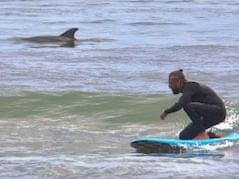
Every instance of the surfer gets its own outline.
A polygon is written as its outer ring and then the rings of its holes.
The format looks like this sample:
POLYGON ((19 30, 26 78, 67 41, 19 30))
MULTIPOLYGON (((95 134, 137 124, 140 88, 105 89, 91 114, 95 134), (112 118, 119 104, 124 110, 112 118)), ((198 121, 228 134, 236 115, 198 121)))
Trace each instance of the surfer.
POLYGON ((221 137, 220 133, 205 132, 205 130, 211 127, 224 121, 226 114, 226 110, 223 102, 217 94, 210 88, 197 82, 187 81, 184 74, 182 69, 175 71, 171 72, 168 79, 169 87, 172 90, 173 94, 177 94, 182 93, 182 95, 176 103, 169 108, 160 113, 160 117, 164 120, 168 114, 176 112, 183 109, 191 120, 191 123, 182 130, 179 135, 179 139, 192 139, 212 138, 221 137))

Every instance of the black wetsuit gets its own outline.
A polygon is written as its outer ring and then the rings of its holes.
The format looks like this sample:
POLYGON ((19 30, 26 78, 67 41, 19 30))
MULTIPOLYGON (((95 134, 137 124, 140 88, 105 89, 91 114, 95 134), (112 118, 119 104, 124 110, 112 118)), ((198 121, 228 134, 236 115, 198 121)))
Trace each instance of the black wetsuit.
POLYGON ((183 94, 177 102, 171 107, 164 112, 168 113, 172 113, 177 111, 183 108, 191 120, 192 122, 180 133, 179 138, 182 139, 193 139, 199 133, 203 132, 207 129, 225 120, 226 110, 223 102, 212 89, 204 85, 202 85, 196 82, 186 82, 182 92, 183 94))

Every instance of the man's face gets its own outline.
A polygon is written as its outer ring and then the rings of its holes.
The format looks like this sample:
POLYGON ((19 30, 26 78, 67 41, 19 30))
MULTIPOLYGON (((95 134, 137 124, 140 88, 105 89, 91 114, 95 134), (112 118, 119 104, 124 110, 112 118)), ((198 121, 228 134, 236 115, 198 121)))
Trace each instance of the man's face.
POLYGON ((168 80, 169 86, 169 88, 172 90, 173 94, 179 94, 181 91, 180 84, 180 80, 176 77, 172 76, 174 77, 169 77, 169 82, 168 80))

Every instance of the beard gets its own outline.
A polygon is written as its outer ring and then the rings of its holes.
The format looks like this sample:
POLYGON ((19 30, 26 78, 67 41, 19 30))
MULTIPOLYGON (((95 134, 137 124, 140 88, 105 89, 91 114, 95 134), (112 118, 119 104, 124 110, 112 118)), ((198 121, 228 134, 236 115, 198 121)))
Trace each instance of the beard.
POLYGON ((179 94, 181 92, 177 89, 171 89, 174 95, 175 94, 179 94))

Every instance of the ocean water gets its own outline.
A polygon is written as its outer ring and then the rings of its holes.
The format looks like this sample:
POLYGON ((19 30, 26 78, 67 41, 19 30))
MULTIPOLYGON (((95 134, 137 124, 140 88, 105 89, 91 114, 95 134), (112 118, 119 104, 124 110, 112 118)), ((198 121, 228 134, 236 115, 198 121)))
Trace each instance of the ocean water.
POLYGON ((168 88, 167 79, 169 71, 183 68, 188 79, 206 84, 213 88, 224 100, 228 113, 226 121, 216 127, 226 134, 238 130, 239 98, 238 90, 239 62, 239 3, 235 0, 81 0, 41 0, 37 1, 27 0, 0 0, 0 7, 0 125, 0 178, 96 178, 100 179, 121 178, 143 179, 148 178, 182 178, 239 178, 239 144, 228 144, 211 148, 206 151, 185 154, 145 155, 136 153, 129 143, 134 137, 145 136, 176 137, 180 130, 190 122, 182 111, 172 114, 164 121, 160 120, 160 112, 174 103, 179 96, 173 96, 168 88), (77 39, 74 47, 63 47, 57 44, 42 44, 23 42, 19 38, 43 35, 58 35, 73 27, 79 28, 75 35, 77 39))

